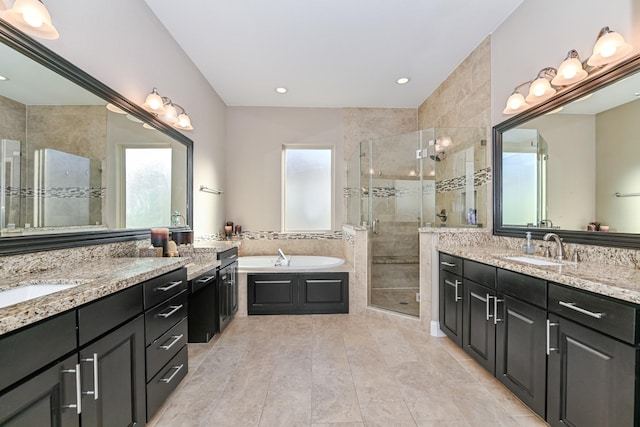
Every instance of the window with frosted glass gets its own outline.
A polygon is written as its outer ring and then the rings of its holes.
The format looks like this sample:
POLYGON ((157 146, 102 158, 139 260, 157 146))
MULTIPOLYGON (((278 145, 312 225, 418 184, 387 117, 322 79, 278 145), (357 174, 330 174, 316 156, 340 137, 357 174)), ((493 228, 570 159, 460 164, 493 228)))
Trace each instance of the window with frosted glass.
POLYGON ((137 228, 157 226, 166 226, 171 223, 171 187, 172 165, 172 148, 125 148, 124 154, 125 164, 125 223, 127 228, 137 228))
POLYGON ((297 148, 285 147, 283 158, 284 177, 283 194, 283 231, 327 231, 332 229, 333 193, 333 148, 297 148))

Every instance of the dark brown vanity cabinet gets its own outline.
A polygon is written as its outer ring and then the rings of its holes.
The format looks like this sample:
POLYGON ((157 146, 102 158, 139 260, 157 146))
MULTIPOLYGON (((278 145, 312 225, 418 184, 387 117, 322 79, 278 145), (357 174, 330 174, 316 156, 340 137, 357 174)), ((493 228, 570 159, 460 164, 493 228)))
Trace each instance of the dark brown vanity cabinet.
POLYGON ((553 426, 634 426, 640 423, 637 413, 636 403, 638 394, 638 345, 638 307, 626 303, 551 283, 549 287, 549 322, 547 412, 547 421, 553 426))
POLYGON ((496 351, 495 340, 497 312, 498 299, 495 288, 496 268, 464 259, 463 264, 463 284, 464 288, 463 305, 463 349, 482 366, 491 373, 495 375, 495 355, 496 351))
POLYGON ((462 346, 463 316, 463 294, 462 267, 463 269, 462 259, 441 252, 439 258, 440 263, 439 286, 439 317, 441 330, 452 340, 459 346, 462 346))
POLYGON ((188 370, 187 340, 188 336, 188 309, 187 274, 185 269, 180 269, 151 280, 144 283, 146 354, 146 419, 150 420, 162 404, 186 375, 188 370))
POLYGON ((247 278, 248 289, 248 314, 314 314, 349 313, 348 272, 326 272, 324 273, 281 273, 249 274, 247 278))
POLYGON ((495 376, 521 400, 541 417, 545 417, 546 375, 546 282, 540 279, 497 268, 497 285, 498 295, 495 302, 498 309, 494 318, 496 325, 496 353, 495 376))

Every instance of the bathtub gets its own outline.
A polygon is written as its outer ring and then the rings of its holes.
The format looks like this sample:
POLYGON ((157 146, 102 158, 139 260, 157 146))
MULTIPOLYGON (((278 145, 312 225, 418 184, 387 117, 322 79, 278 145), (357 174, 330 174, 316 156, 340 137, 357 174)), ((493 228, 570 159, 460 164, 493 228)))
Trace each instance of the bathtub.
POLYGON ((256 270, 265 271, 273 271, 302 270, 306 271, 326 269, 340 266, 345 263, 344 259, 335 257, 317 256, 292 255, 288 257, 290 261, 289 266, 274 266, 278 256, 247 256, 239 257, 239 261, 238 266, 239 270, 252 271, 256 270))

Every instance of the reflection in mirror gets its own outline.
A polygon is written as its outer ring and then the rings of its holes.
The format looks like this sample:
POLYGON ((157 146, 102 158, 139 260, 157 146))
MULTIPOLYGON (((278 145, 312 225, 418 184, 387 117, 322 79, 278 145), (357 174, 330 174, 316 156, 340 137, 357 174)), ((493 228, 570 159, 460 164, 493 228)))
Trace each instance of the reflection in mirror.
POLYGON ((571 103, 553 102, 537 111, 525 113, 496 127, 494 131, 495 147, 494 159, 496 172, 495 183, 496 200, 495 225, 496 234, 519 235, 518 229, 537 227, 543 229, 554 228, 564 232, 572 241, 617 242, 626 246, 639 245, 640 219, 640 148, 637 138, 640 132, 640 56, 611 71, 593 79, 586 88, 564 98, 573 99, 571 103))
POLYGON ((172 218, 181 218, 183 222, 174 225, 186 225, 188 198, 187 146, 152 127, 143 128, 141 121, 130 115, 116 113, 105 108, 107 101, 95 95, 4 44, 0 44, 1 73, 7 80, 0 80, 0 148, 3 160, 0 164, 0 226, 3 236, 31 234, 123 229, 173 225, 172 218), (164 153, 163 160, 153 158, 148 154, 159 151, 164 153), (136 160, 128 153, 143 153, 136 160))

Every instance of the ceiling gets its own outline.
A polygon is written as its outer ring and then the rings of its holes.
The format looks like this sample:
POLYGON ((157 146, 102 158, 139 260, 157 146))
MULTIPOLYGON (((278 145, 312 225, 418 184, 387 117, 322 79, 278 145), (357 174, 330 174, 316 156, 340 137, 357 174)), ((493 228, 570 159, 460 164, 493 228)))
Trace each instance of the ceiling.
POLYGON ((144 0, 228 106, 345 107, 394 108, 417 108, 471 52, 515 10, 522 0, 233 0, 193 0, 180 5, 168 0, 144 0), (399 77, 410 77, 409 83, 401 86, 395 82, 399 77), (286 87, 289 91, 283 95, 275 92, 275 87, 286 87))

